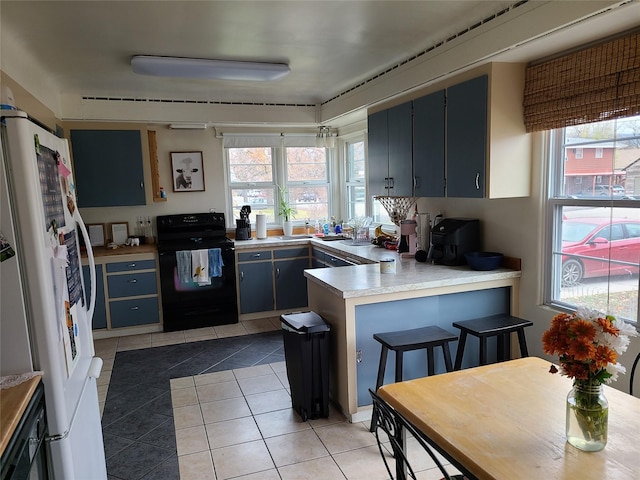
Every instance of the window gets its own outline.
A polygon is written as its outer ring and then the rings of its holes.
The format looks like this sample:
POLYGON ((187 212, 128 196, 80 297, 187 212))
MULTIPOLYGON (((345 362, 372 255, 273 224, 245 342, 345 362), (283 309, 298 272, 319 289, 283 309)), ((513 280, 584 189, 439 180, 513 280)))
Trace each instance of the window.
POLYGON ((602 147, 597 147, 595 150, 595 158, 603 158, 603 154, 604 150, 602 147))
POLYGON ((347 216, 349 219, 366 216, 366 197, 365 174, 365 163, 364 140, 356 140, 358 141, 345 142, 346 156, 346 160, 345 164, 346 168, 346 188, 347 216))
POLYGON ((575 158, 578 159, 582 159, 583 157, 583 149, 581 148, 576 148, 575 151, 575 158))
POLYGON ((552 234, 550 244, 550 283, 547 289, 547 303, 571 309, 583 305, 629 320, 637 321, 640 256, 640 198, 633 189, 640 171, 640 116, 574 126, 551 132, 551 171, 549 199, 552 234), (573 163, 570 152, 581 150, 598 152, 599 148, 602 152, 601 158, 595 152, 587 173, 582 163, 573 163), (577 174, 583 178, 581 185, 574 181, 577 174), (580 191, 572 191, 577 186, 583 187, 580 191))
POLYGON ((329 177, 327 157, 327 149, 323 147, 286 147, 286 184, 289 195, 289 200, 295 211, 293 220, 311 223, 315 220, 329 219, 329 177))
POLYGON ((275 188, 274 165, 274 149, 266 147, 246 147, 242 148, 227 148, 226 153, 228 165, 229 182, 232 201, 232 219, 240 218, 240 208, 248 204, 251 208, 250 220, 255 224, 255 215, 259 213, 267 215, 267 222, 271 223, 275 222, 274 211, 275 188))
POLYGON ((317 219, 329 218, 331 202, 329 185, 330 181, 329 157, 331 150, 323 147, 307 146, 315 143, 315 136, 296 136, 286 137, 281 135, 248 136, 247 135, 223 135, 227 170, 227 179, 231 198, 228 225, 239 218, 241 206, 247 205, 251 207, 250 221, 255 224, 255 215, 259 213, 267 215, 267 223, 279 226, 283 220, 278 214, 277 202, 278 198, 278 186, 285 186, 290 204, 295 210, 292 220, 298 224, 303 224, 307 219, 312 224, 317 219))

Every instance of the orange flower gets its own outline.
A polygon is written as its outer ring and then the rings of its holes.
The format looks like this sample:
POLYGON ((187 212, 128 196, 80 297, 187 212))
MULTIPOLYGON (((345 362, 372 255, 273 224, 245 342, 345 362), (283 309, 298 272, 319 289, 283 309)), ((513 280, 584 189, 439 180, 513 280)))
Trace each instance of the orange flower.
POLYGON ((593 363, 597 371, 598 370, 606 367, 608 363, 616 363, 617 359, 617 353, 612 349, 608 347, 603 345, 599 345, 596 349, 596 351, 593 357, 594 362, 593 363))
POLYGON ((595 339, 596 333, 596 329, 594 325, 590 322, 586 320, 580 319, 576 319, 571 323, 570 330, 570 335, 578 337, 582 340, 591 342, 595 339))
POLYGON ((586 361, 592 358, 596 352, 596 348, 591 340, 587 338, 579 337, 573 340, 570 344, 567 353, 570 356, 579 361, 586 361))
POLYGON ((603 318, 601 317, 597 319, 597 322, 605 333, 609 333, 610 334, 617 337, 619 333, 619 329, 613 326, 612 321, 608 318, 603 318))

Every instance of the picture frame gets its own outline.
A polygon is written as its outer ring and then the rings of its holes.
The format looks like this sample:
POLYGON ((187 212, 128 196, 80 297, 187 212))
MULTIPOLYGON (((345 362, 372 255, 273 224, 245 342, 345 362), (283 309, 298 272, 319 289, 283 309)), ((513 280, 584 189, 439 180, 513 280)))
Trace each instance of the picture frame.
POLYGON ((99 224, 86 224, 89 237, 91 247, 101 246, 105 246, 106 242, 105 233, 105 224, 101 223, 99 224))
POLYGON ((129 236, 128 227, 128 222, 115 222, 110 224, 112 242, 117 245, 121 245, 125 244, 129 236))
POLYGON ((191 152, 170 152, 172 172, 172 184, 174 192, 193 192, 205 190, 203 164, 203 156, 202 151, 195 151, 191 152))

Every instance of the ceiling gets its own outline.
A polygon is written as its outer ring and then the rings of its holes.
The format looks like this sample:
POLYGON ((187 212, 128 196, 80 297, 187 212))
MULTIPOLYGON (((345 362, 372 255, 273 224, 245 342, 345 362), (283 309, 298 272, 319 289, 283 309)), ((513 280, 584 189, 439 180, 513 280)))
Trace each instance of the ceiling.
POLYGON ((256 122, 274 122, 274 105, 280 112, 304 112, 292 120, 286 117, 283 123, 305 123, 339 118, 346 122, 350 111, 360 115, 365 108, 478 61, 526 61, 592 41, 637 25, 640 0, 508 1, 476 0, 347 0, 229 1, 207 0, 72 0, 66 1, 0 0, 0 68, 64 119, 90 118, 145 120, 169 117, 168 121, 210 121, 211 109, 172 110, 171 104, 215 104, 220 118, 231 116, 230 122, 238 122, 225 106, 262 106, 262 117, 251 110, 249 117, 256 122), (173 56, 223 60, 243 60, 287 63, 292 72, 280 80, 268 82, 164 78, 133 74, 130 62, 133 55, 173 56), (146 110, 127 116, 112 110, 146 104, 146 110), (106 98, 110 109, 87 113, 89 108, 101 109, 106 98), (48 101, 42 99, 53 91, 59 98, 48 101), (407 69, 417 78, 407 82, 407 69))
POLYGON ((2 37, 10 35, 27 49, 63 93, 91 96, 102 96, 315 105, 327 100, 419 52, 508 7, 513 1, 150 1, 23 1, 1 0, 2 37), (161 78, 134 74, 129 63, 133 55, 175 56, 225 60, 251 60, 288 63, 292 72, 281 80, 270 82, 250 82, 161 78))

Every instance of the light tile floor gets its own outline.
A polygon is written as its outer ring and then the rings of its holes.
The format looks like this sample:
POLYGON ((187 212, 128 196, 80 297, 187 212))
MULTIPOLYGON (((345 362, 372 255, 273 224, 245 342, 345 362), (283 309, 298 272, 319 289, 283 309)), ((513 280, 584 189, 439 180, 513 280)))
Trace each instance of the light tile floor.
MULTIPOLYGON (((302 421, 292 408, 285 361, 269 364, 170 379, 180 480, 221 480, 225 479, 262 480, 278 479, 283 480, 325 479, 372 480, 389 478, 373 434, 368 431, 368 422, 351 424, 331 405, 329 418, 302 421)), ((178 332, 149 334, 100 340, 96 341, 96 354, 104 359, 103 371, 98 383, 102 409, 105 402, 116 352, 280 330, 280 323, 277 317, 230 325, 178 332)), ((425 452, 410 443, 409 454, 420 480, 435 480, 443 477, 425 452)), ((385 448, 392 471, 395 467, 391 456, 385 448)), ((449 466, 451 473, 458 473, 449 466)))
MULTIPOLYGON (((368 422, 350 424, 340 412, 331 407, 329 417, 304 422, 292 408, 285 362, 270 364, 170 380, 181 480, 266 479, 300 480, 305 479, 323 480, 358 479, 376 480, 389 478, 373 434, 368 431, 368 422)), ((416 445, 411 448, 410 454, 421 479, 440 479, 442 475, 424 452, 420 452, 416 445)), ((389 464, 394 468, 393 458, 385 448, 389 464)))

